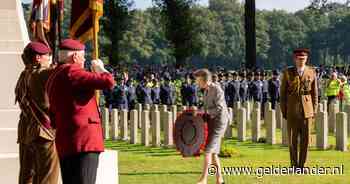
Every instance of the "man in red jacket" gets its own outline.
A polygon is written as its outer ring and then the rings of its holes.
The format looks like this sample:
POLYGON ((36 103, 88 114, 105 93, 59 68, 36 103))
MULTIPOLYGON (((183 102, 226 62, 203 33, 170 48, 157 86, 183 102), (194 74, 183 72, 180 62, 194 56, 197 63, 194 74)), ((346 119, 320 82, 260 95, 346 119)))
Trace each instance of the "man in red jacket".
POLYGON ((95 96, 95 90, 112 89, 114 85, 114 81, 113 77, 104 67, 101 60, 92 60, 92 68, 96 73, 89 72, 84 70, 85 56, 85 46, 76 40, 66 39, 60 45, 60 63, 50 77, 46 85, 47 94, 49 99, 51 116, 53 123, 56 128, 56 145, 60 161, 63 184, 95 184, 98 163, 99 153, 104 151, 104 147, 101 123, 101 120, 95 96))

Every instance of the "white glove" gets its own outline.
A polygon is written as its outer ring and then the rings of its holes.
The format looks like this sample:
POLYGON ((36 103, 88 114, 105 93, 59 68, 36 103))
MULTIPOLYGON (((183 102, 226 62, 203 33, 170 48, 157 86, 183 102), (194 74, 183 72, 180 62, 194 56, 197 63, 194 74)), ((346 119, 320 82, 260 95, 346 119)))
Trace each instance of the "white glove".
POLYGON ((96 60, 92 60, 91 62, 92 66, 92 71, 98 73, 109 73, 104 67, 104 65, 102 61, 103 60, 97 59, 96 60))

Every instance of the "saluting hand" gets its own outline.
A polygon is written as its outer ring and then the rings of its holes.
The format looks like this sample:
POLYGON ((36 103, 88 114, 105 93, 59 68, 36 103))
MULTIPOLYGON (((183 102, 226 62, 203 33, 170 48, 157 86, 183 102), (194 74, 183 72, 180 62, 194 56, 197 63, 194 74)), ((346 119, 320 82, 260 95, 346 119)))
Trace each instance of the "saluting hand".
POLYGON ((97 73, 109 73, 104 67, 104 65, 102 61, 103 60, 97 59, 91 61, 92 67, 92 71, 96 72, 97 73))

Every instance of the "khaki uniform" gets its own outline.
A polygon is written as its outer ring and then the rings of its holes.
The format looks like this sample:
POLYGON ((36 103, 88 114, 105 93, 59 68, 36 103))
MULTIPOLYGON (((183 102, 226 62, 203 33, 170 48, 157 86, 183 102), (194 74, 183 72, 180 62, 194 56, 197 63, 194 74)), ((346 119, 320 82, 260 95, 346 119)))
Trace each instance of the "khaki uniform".
POLYGON ((16 101, 19 103, 21 110, 20 118, 18 126, 18 139, 20 155, 20 165, 19 184, 58 184, 59 168, 59 162, 54 140, 55 138, 55 133, 53 129, 44 127, 37 116, 32 111, 28 104, 28 100, 32 100, 42 114, 47 115, 49 106, 47 98, 45 94, 45 84, 52 70, 41 68, 42 69, 27 70, 23 71, 17 83, 16 90, 16 101))
POLYGON ((318 101, 318 91, 317 86, 316 73, 314 69, 310 67, 306 66, 301 77, 298 72, 296 67, 291 67, 285 70, 282 77, 281 84, 280 94, 281 96, 280 101, 282 113, 284 118, 287 119, 287 124, 289 143, 289 148, 291 163, 292 166, 299 167, 304 167, 306 160, 311 126, 313 126, 314 119, 317 107, 318 101), (300 138, 299 147, 298 144, 298 136, 300 138))

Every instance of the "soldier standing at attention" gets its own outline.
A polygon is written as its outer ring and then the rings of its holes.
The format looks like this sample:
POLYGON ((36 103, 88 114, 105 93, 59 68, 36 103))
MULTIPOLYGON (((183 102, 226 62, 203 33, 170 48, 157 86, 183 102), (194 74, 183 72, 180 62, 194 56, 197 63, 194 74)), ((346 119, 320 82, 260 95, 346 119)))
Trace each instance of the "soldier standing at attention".
POLYGON ((163 77, 164 81, 163 83, 160 87, 160 98, 161 104, 166 105, 171 105, 175 104, 175 89, 173 85, 171 83, 171 76, 169 74, 165 73, 163 77))
POLYGON ((270 98, 271 105, 272 109, 275 109, 277 101, 278 103, 280 99, 280 85, 279 74, 277 70, 274 70, 272 73, 272 77, 268 82, 268 91, 270 98))
POLYGON ((117 75, 116 78, 116 84, 117 84, 114 88, 111 93, 112 103, 112 108, 114 108, 120 110, 127 110, 129 109, 127 95, 128 97, 128 89, 126 85, 125 84, 125 79, 123 75, 117 75))
POLYGON ((257 102, 262 103, 262 99, 263 95, 262 93, 263 85, 262 81, 260 79, 260 72, 255 72, 254 75, 254 79, 250 84, 249 89, 249 93, 254 102, 257 102))
POLYGON ((186 106, 197 106, 197 90, 198 92, 197 86, 196 86, 194 77, 192 74, 188 74, 186 77, 186 83, 183 84, 181 88, 182 104, 186 106))
POLYGON ((264 71, 261 76, 263 77, 261 77, 262 85, 263 85, 262 88, 262 105, 263 103, 265 107, 265 104, 268 100, 269 95, 268 94, 268 86, 267 73, 268 72, 264 71))
POLYGON ((55 144, 55 134, 49 116, 49 105, 45 90, 45 84, 53 70, 50 66, 50 53, 51 51, 45 44, 37 42, 31 42, 25 48, 22 57, 26 68, 21 74, 15 89, 16 101, 19 105, 21 109, 20 119, 18 126, 18 136, 20 164, 19 184, 58 184, 59 168, 59 161, 55 144))
POLYGON ((241 75, 240 88, 239 92, 240 96, 240 99, 241 103, 245 103, 244 102, 249 100, 249 95, 248 91, 249 87, 249 83, 246 78, 246 71, 242 71, 241 75))
POLYGON ((152 98, 153 104, 160 104, 160 81, 159 83, 158 79, 154 78, 151 82, 152 82, 151 92, 151 96, 152 98))
POLYGON ((129 109, 135 109, 136 101, 137 103, 136 96, 136 91, 135 87, 133 83, 133 78, 129 78, 127 81, 126 85, 128 89, 127 97, 128 101, 129 109))
POLYGON ((136 92, 137 98, 138 103, 140 103, 144 105, 146 104, 150 104, 154 103, 152 102, 151 91, 151 87, 147 84, 149 84, 149 79, 145 75, 144 78, 138 86, 137 85, 136 92))
POLYGON ((231 75, 232 75, 232 79, 230 83, 229 84, 228 90, 226 90, 229 96, 229 99, 228 106, 233 108, 235 103, 240 101, 240 81, 239 81, 237 72, 233 71, 231 75))
POLYGON ((294 52, 294 57, 295 67, 291 67, 284 70, 281 83, 281 96, 280 100, 282 113, 284 118, 287 119, 287 124, 289 143, 289 147, 291 166, 299 168, 303 168, 306 161, 309 141, 309 130, 313 123, 318 102, 318 94, 316 74, 314 69, 306 65, 309 54, 309 49, 296 49, 294 52), (298 137, 300 141, 298 145, 298 137))
POLYGON ((112 75, 105 69, 102 60, 92 60, 92 68, 96 73, 89 72, 84 69, 85 57, 85 46, 76 40, 66 39, 60 43, 60 63, 54 71, 47 82, 46 88, 49 99, 51 116, 56 126, 56 146, 60 160, 61 171, 63 184, 95 184, 98 164, 99 160, 99 154, 104 151, 104 142, 102 132, 101 118, 96 101, 95 90, 112 89, 115 83, 112 75))

